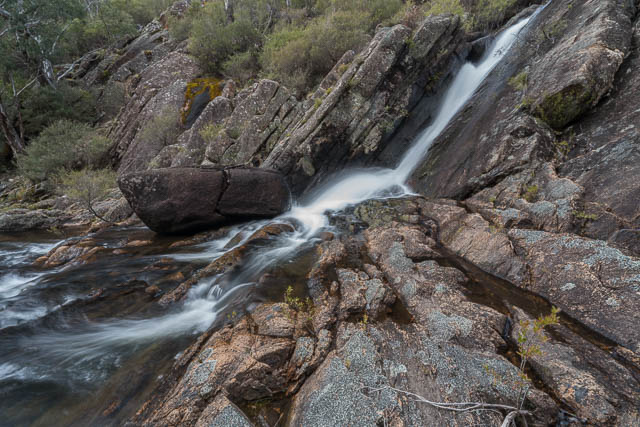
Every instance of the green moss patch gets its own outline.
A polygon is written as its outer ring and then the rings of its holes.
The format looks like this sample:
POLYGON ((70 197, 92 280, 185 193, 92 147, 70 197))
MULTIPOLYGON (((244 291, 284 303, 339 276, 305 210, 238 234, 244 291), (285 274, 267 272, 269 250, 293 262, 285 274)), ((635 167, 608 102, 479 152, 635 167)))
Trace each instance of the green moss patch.
POLYGON ((561 129, 581 114, 591 108, 593 102, 595 98, 590 89, 580 84, 576 84, 568 87, 559 92, 545 97, 541 103, 535 109, 535 114, 555 129, 561 129))

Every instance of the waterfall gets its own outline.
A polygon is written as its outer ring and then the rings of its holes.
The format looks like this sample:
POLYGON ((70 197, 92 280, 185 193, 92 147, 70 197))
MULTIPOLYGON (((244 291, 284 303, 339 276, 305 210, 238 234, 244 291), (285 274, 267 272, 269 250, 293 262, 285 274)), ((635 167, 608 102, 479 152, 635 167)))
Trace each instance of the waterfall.
POLYGON ((433 143, 454 117, 472 96, 488 75, 504 56, 516 40, 518 34, 541 9, 539 9, 534 15, 517 23, 500 34, 492 44, 478 64, 466 63, 460 70, 445 94, 436 116, 431 125, 421 132, 395 169, 384 169, 353 171, 328 182, 307 205, 294 207, 290 214, 308 228, 310 234, 327 225, 326 211, 339 210, 372 198, 388 195, 398 196, 411 193, 405 182, 425 156, 433 143))
MULTIPOLYGON (((273 221, 278 222, 292 222, 296 224, 297 231, 279 236, 271 246, 258 250, 243 264, 242 271, 221 287, 217 276, 202 280, 190 291, 186 300, 179 310, 151 319, 125 319, 91 325, 89 329, 84 331, 52 333, 25 339, 24 346, 36 345, 43 350, 43 358, 48 354, 59 360, 74 358, 89 360, 95 359, 120 346, 152 342, 161 338, 205 331, 215 322, 217 317, 239 290, 255 285, 256 277, 270 268, 290 258, 304 247, 311 245, 318 231, 329 226, 328 212, 340 210, 372 198, 394 197, 413 194, 405 182, 427 154, 432 144, 472 96, 489 74, 505 55, 517 39, 518 33, 541 11, 541 7, 536 14, 519 22, 501 33, 494 41, 478 64, 467 63, 460 70, 443 97, 442 102, 431 125, 421 132, 394 169, 373 168, 347 171, 333 177, 314 192, 306 203, 294 205, 292 209, 273 221)), ((208 243, 206 256, 216 258, 230 250, 227 245, 235 233, 242 232, 246 235, 269 222, 261 221, 234 228, 228 237, 208 243)), ((175 257, 185 260, 202 258, 201 254, 183 254, 175 257)), ((7 375, 15 375, 15 370, 7 371, 7 375)), ((13 284, 3 291, 11 292, 13 284)), ((14 365, 19 361, 11 360, 14 365)))

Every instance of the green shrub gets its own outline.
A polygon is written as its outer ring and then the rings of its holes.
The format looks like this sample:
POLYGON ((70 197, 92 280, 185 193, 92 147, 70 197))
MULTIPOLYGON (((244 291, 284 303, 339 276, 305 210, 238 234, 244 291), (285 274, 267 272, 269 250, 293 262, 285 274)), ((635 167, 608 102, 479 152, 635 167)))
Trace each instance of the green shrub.
POLYGON ((424 21, 425 17, 425 6, 422 4, 418 4, 411 0, 407 0, 399 11, 395 15, 392 19, 392 22, 396 24, 401 24, 406 26, 414 30, 418 28, 420 24, 424 21))
POLYGON ((528 85, 528 74, 525 70, 517 75, 509 79, 509 85, 513 88, 519 91, 525 91, 528 85))
POLYGON ((111 0, 115 7, 117 7, 129 14, 132 18, 134 23, 141 26, 145 25, 156 18, 170 6, 176 0, 111 0))
POLYGON ((357 12, 339 10, 326 17, 322 17, 317 19, 305 28, 290 27, 273 34, 266 43, 261 58, 261 62, 266 72, 275 79, 282 82, 287 86, 301 93, 307 92, 324 77, 347 50, 359 50, 368 42, 370 37, 365 30, 368 25, 368 18, 357 12))
POLYGON ((216 139, 220 133, 224 128, 224 124, 217 124, 211 123, 204 126, 202 130, 199 132, 204 141, 208 144, 215 142, 216 139))
POLYGON ((121 8, 115 5, 114 2, 105 2, 100 6, 98 14, 92 18, 86 15, 83 19, 77 18, 72 21, 68 30, 65 35, 64 41, 67 52, 74 57, 79 57, 83 55, 87 52, 97 48, 107 46, 121 39, 134 36, 137 32, 136 25, 131 15, 121 8))
POLYGON ((470 13, 468 17, 468 27, 476 31, 483 31, 492 30, 498 28, 506 19, 509 11, 515 11, 514 6, 518 0, 479 0, 474 3, 467 9, 470 13))
POLYGON ((222 64, 223 75, 234 80, 243 86, 258 74, 260 67, 258 60, 258 54, 254 51, 248 51, 246 52, 236 53, 222 64))
POLYGON ((124 84, 119 82, 112 81, 107 84, 104 89, 102 95, 99 100, 98 108, 104 116, 108 119, 115 117, 126 102, 126 96, 124 84))
POLYGON ((59 120, 68 120, 80 122, 93 123, 98 117, 97 104, 95 95, 91 92, 61 82, 55 90, 47 86, 34 89, 25 100, 22 107, 22 116, 24 121, 25 135, 27 139, 35 137, 46 127, 59 120))
POLYGON ((262 36, 250 20, 238 19, 229 24, 222 2, 217 2, 207 4, 194 20, 189 41, 189 51, 197 58, 199 63, 206 71, 214 73, 219 72, 221 64, 235 53, 244 52, 260 44, 262 36))
POLYGON ((193 24, 194 19, 197 17, 201 10, 201 5, 197 2, 193 2, 185 12, 182 17, 170 16, 168 20, 168 24, 169 32, 172 38, 179 41, 185 40, 189 37, 193 24))
POLYGON ((95 170, 86 168, 79 170, 63 170, 56 175, 57 188, 56 189, 59 194, 67 196, 73 200, 80 202, 85 208, 95 216, 104 221, 111 222, 97 213, 93 207, 94 203, 105 198, 116 186, 116 174, 113 170, 107 169, 103 169, 95 170))
POLYGON ((60 120, 47 127, 42 133, 27 146, 25 153, 17 155, 17 167, 19 174, 34 182, 40 182, 45 180, 62 169, 76 169, 84 167, 92 167, 100 163, 110 145, 110 139, 98 134, 93 128, 86 124, 65 120, 60 120))
POLYGON ((427 15, 449 13, 460 16, 463 20, 465 28, 470 31, 486 31, 495 29, 502 25, 509 13, 515 11, 514 7, 519 0, 432 0, 425 3, 424 10, 427 15))
POLYGON ((175 143, 182 130, 179 122, 180 116, 177 110, 172 108, 167 108, 151 120, 144 124, 140 132, 139 138, 143 141, 153 142, 160 141, 163 146, 171 145, 175 143))
POLYGON ((459 0, 432 0, 428 5, 425 11, 427 15, 452 14, 464 17, 466 11, 459 0))

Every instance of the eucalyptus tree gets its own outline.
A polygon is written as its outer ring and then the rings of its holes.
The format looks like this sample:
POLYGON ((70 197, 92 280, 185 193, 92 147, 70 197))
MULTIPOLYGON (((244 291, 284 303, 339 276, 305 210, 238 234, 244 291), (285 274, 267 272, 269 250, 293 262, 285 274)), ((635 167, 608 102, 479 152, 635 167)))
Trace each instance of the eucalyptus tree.
POLYGON ((56 88, 58 80, 52 63, 60 56, 60 41, 73 18, 82 16, 86 10, 82 0, 0 0, 0 96, 0 126, 7 142, 14 153, 23 152, 25 147, 24 129, 21 113, 21 98, 35 84, 56 88))

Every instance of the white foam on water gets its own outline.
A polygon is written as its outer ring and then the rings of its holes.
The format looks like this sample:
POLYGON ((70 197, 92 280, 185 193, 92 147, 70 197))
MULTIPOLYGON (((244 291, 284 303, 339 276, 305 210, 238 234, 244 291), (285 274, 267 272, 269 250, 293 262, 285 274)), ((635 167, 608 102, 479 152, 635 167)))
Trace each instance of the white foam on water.
POLYGON ((500 61, 517 39, 517 35, 535 15, 519 22, 499 35, 477 65, 467 63, 461 68, 446 93, 432 124, 421 133, 395 169, 358 170, 342 174, 325 184, 312 200, 304 206, 295 206, 286 216, 292 216, 306 226, 309 235, 328 224, 327 212, 341 210, 369 199, 391 195, 412 194, 405 182, 422 160, 435 140, 444 130, 454 117, 473 95, 487 76, 500 61))
POLYGON ((10 273, 0 277, 0 301, 14 297, 20 294, 22 290, 37 283, 37 279, 44 275, 42 274, 23 275, 14 273, 10 273))
MULTIPOLYGON (((307 204, 294 206, 291 210, 275 220, 294 219, 299 225, 297 231, 279 236, 274 244, 252 255, 249 265, 243 265, 243 273, 236 277, 230 289, 223 291, 216 283, 217 277, 205 279, 192 289, 185 303, 180 311, 151 319, 137 319, 121 320, 93 325, 86 332, 68 333, 50 333, 29 338, 29 343, 39 346, 45 355, 50 354, 58 357, 88 359, 99 358, 114 348, 123 345, 135 345, 168 337, 203 332, 213 324, 221 310, 227 306, 225 302, 235 291, 254 284, 246 281, 257 273, 290 257, 303 245, 311 240, 318 231, 329 224, 328 212, 337 211, 369 199, 404 195, 412 192, 404 183, 427 153, 434 141, 471 97, 517 39, 517 35, 533 16, 518 23, 499 35, 477 66, 469 63, 463 66, 447 91, 433 123, 421 133, 395 169, 374 169, 349 171, 336 176, 318 190, 307 204)), ((207 244, 204 251, 196 254, 185 254, 174 256, 177 260, 214 259, 226 252, 225 247, 237 233, 244 229, 235 229, 229 236, 207 244)), ((256 222, 244 228, 247 237, 255 230, 256 222)))
POLYGON ((0 381, 15 380, 23 380, 31 378, 33 375, 30 369, 25 367, 18 366, 14 364, 10 363, 4 363, 0 365, 0 381))

